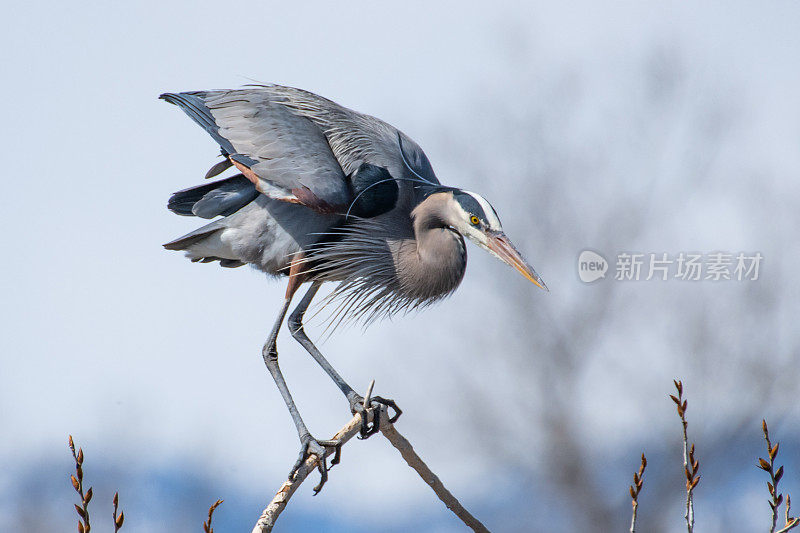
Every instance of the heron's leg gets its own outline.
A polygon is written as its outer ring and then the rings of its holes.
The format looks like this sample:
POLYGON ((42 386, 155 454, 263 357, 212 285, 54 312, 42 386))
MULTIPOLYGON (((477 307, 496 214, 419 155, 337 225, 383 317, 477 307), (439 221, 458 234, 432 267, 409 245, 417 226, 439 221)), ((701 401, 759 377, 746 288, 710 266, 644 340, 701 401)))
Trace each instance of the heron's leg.
POLYGON ((345 381, 320 352, 305 333, 302 322, 303 316, 320 287, 323 282, 316 281, 313 282, 301 301, 291 314, 288 320, 288 326, 292 335, 311 355, 335 383, 346 397, 350 401, 358 395, 351 386, 345 381))
POLYGON ((286 384, 279 366, 277 348, 276 344, 277 336, 290 304, 292 298, 286 298, 278 317, 266 342, 262 350, 262 356, 266 365, 272 376, 286 404, 301 439, 304 434, 308 434, 309 432, 295 404, 286 384))
MULTIPOLYGON (((340 375, 332 366, 308 337, 304 330, 302 322, 304 314, 315 296, 322 283, 318 281, 314 281, 299 304, 291 314, 288 320, 289 329, 294 338, 302 345, 335 383, 345 396, 350 404, 351 412, 359 412, 362 416, 361 438, 366 438, 379 430, 379 420, 375 418, 369 427, 367 414, 365 411, 364 398, 357 393, 340 375)), ((381 403, 395 409, 395 415, 390 418, 391 423, 395 422, 402 412, 392 400, 386 400, 380 397, 373 397, 371 403, 381 403)), ((375 410, 373 415, 377 417, 380 410, 375 410)))
POLYGON ((285 300, 278 317, 262 350, 262 357, 280 392, 296 427, 301 443, 300 454, 289 475, 289 479, 293 479, 297 471, 310 455, 316 455, 318 459, 318 466, 321 476, 321 481, 314 489, 315 495, 322 488, 328 477, 328 468, 325 457, 326 447, 333 447, 335 452, 330 465, 336 464, 340 461, 341 445, 341 440, 317 440, 312 437, 299 412, 293 399, 279 367, 276 342, 279 331, 287 312, 293 295, 300 283, 298 279, 290 276, 290 281, 285 300))

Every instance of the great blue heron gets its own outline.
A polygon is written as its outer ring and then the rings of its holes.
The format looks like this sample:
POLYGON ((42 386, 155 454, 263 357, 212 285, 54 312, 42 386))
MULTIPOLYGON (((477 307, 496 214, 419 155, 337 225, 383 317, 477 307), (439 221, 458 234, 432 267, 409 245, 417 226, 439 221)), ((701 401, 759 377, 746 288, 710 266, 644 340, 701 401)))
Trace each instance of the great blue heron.
MULTIPOLYGON (((316 493, 327 480, 326 446, 336 449, 332 465, 339 461, 340 442, 313 439, 300 415, 279 369, 276 339, 294 294, 303 282, 311 282, 308 290, 288 319, 290 333, 314 358, 346 396, 352 413, 362 412, 362 439, 379 430, 377 418, 368 426, 364 399, 337 373, 303 331, 303 316, 323 281, 339 281, 327 303, 336 303, 332 319, 353 318, 368 322, 387 315, 427 305, 452 293, 462 280, 466 265, 465 237, 513 267, 540 288, 547 287, 504 234, 495 209, 480 195, 440 184, 423 150, 403 133, 379 119, 349 110, 327 99, 302 90, 277 85, 255 86, 237 90, 166 93, 159 97, 178 106, 209 133, 220 146, 224 159, 209 170, 208 179, 235 165, 240 174, 174 193, 167 207, 177 214, 217 220, 164 245, 168 250, 182 250, 195 262, 218 261, 223 268, 249 264, 269 274, 289 276, 285 299, 261 355, 288 408, 302 442, 299 458, 289 475, 290 480, 310 453, 318 457, 321 477, 316 493)), ((400 413, 393 401, 377 397, 372 400, 394 408, 393 422, 400 413)))

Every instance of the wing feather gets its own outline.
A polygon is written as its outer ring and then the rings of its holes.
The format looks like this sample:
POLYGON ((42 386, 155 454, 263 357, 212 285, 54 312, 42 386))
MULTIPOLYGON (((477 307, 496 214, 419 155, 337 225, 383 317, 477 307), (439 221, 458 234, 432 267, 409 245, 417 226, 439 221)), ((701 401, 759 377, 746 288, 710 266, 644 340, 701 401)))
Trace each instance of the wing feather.
MULTIPOLYGON (((423 150, 412 140, 387 123, 371 116, 355 112, 320 96, 299 89, 277 85, 258 85, 236 90, 165 93, 160 97, 178 106, 217 141, 230 162, 255 184, 258 191, 272 198, 302 204, 321 212, 346 212, 354 196, 348 180, 364 163, 383 168, 394 178, 422 180, 438 186, 439 182, 423 150)), ((399 183, 402 195, 413 189, 406 183, 399 183)), ((224 165, 217 165, 214 170, 223 169, 224 165)))
POLYGON ((363 163, 385 168, 392 176, 410 178, 419 177, 433 184, 439 184, 428 158, 415 142, 397 129, 385 122, 372 116, 356 112, 318 95, 301 89, 277 85, 255 86, 272 95, 274 100, 280 102, 297 114, 313 121, 324 133, 334 155, 346 174, 350 175, 363 163), (408 168, 403 161, 404 157, 416 175, 409 175, 408 168), (397 140, 402 138, 402 147, 397 140))
POLYGON ((217 141, 231 161, 264 194, 273 198, 303 204, 322 212, 345 211, 351 198, 351 192, 342 169, 333 155, 324 135, 312 121, 291 112, 285 106, 272 102, 265 91, 247 90, 197 92, 161 95, 163 99, 178 106, 217 141))

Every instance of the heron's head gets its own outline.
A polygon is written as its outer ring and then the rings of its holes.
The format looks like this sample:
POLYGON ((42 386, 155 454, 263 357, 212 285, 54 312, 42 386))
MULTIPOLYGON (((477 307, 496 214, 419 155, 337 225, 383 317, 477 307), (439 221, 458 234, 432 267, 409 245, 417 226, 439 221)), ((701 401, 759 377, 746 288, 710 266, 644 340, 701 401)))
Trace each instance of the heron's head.
POLYGON ((524 258, 504 233, 499 219, 495 210, 486 199, 475 193, 458 189, 449 189, 445 191, 436 193, 432 196, 441 196, 440 201, 436 202, 438 214, 447 226, 471 240, 478 246, 486 250, 499 259, 516 269, 526 278, 544 290, 548 290, 544 282, 534 269, 524 258))

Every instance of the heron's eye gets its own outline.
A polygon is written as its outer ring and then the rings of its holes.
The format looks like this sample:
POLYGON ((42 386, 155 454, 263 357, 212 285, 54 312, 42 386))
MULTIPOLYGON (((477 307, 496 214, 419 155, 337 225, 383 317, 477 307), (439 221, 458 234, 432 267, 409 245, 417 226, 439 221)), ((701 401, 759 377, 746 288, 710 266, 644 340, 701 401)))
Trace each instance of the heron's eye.
POLYGON ((480 220, 477 216, 473 215, 470 218, 471 225, 478 226, 480 222, 480 220))

